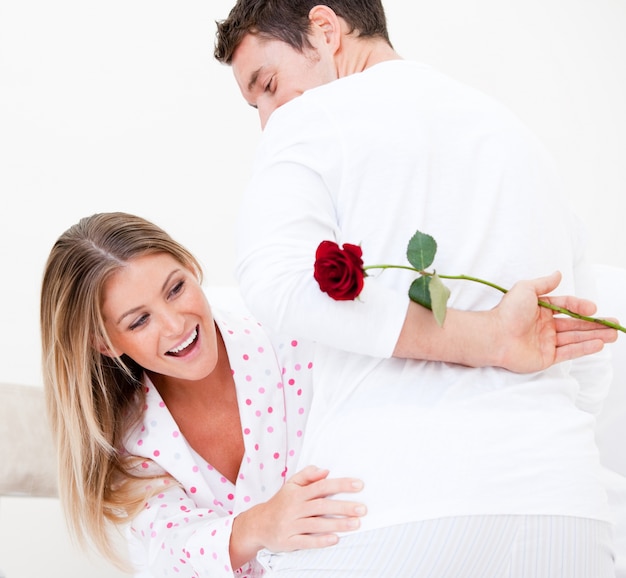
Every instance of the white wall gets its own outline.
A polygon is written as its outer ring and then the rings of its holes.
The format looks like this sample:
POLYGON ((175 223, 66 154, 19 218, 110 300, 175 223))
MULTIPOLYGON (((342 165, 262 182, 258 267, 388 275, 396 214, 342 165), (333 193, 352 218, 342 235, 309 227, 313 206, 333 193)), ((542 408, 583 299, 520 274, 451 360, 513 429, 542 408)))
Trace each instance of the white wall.
MULTIPOLYGON (((42 268, 49 248, 58 235, 80 217, 97 211, 126 210, 151 218, 189 246, 204 262, 209 283, 231 284, 233 260, 232 226, 239 198, 248 176, 252 152, 260 132, 255 113, 240 97, 229 70, 212 59, 214 21, 226 16, 232 0, 170 2, 162 0, 111 0, 103 2, 24 0, 0 0, 0 252, 3 281, 0 285, 0 379, 28 382, 39 381, 37 330, 38 290, 42 268)), ((423 60, 502 99, 535 130, 555 155, 571 195, 571 201, 591 228, 590 247, 595 260, 626 266, 626 236, 623 213, 626 179, 626 6, 625 0, 534 0, 512 3, 499 0, 452 0, 420 3, 386 0, 393 42, 404 57, 423 60)))
MULTIPOLYGON (((252 152, 260 131, 254 111, 244 104, 227 68, 212 59, 214 20, 225 17, 233 0, 171 2, 163 0, 110 0, 101 3, 78 0, 0 0, 0 381, 39 383, 38 294, 41 272, 49 248, 60 233, 84 215, 107 210, 133 211, 158 223, 193 250, 205 265, 208 284, 232 284, 233 248, 231 232, 239 198, 248 176, 252 152)), ((557 159, 574 206, 591 228, 590 249, 594 260, 626 267, 626 229, 623 225, 626 184, 626 4, 623 0, 536 0, 505 2, 501 0, 440 0, 436 2, 385 1, 394 45, 403 56, 431 63, 450 74, 497 96, 517 112, 544 141, 557 159)))

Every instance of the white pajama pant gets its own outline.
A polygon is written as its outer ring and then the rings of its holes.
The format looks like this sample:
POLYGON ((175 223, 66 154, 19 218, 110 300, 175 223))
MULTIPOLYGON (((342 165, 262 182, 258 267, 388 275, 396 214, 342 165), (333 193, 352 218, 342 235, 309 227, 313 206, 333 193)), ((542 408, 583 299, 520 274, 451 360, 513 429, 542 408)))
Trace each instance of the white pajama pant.
POLYGON ((601 521, 571 517, 547 516, 507 516, 479 516, 446 518, 406 524, 343 536, 338 545, 323 549, 305 550, 282 554, 260 553, 259 558, 271 578, 384 578, 388 577, 417 578, 615 578, 611 525, 601 521))

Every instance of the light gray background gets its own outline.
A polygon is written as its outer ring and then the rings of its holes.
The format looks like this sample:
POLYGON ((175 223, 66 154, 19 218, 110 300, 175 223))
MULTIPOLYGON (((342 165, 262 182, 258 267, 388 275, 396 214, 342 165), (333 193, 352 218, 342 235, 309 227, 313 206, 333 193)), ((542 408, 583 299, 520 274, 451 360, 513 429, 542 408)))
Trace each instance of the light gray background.
MULTIPOLYGON (((233 223, 260 130, 255 112, 244 104, 228 69, 212 60, 214 21, 226 16, 233 0, 106 0, 0 0, 0 381, 39 384, 38 291, 45 258, 56 236, 81 217, 98 211, 121 210, 138 213, 157 222, 196 253, 206 268, 207 284, 233 284, 233 223)), ((626 267, 626 233, 623 225, 626 176, 626 3, 622 0, 451 0, 427 1, 386 0, 392 41, 402 56, 428 63, 503 100, 538 134, 557 160, 572 204, 590 228, 590 256, 596 261, 626 267)), ((40 562, 30 555, 30 563, 43 565, 16 576, 71 576, 71 572, 54 569, 44 556, 40 562)), ((6 547, 6 536, 15 534, 3 521, 1 568, 3 556, 22 556, 28 551, 6 547)), ((52 541, 52 551, 66 548, 52 541)))

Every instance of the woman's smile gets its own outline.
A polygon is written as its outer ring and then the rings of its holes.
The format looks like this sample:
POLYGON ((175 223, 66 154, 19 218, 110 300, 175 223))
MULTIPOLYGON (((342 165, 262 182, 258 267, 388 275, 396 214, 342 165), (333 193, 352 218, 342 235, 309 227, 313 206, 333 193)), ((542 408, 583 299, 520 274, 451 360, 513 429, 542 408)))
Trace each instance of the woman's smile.
POLYGON ((181 343, 177 346, 166 352, 166 355, 170 356, 179 357, 184 357, 189 354, 195 349, 198 342, 199 326, 196 326, 188 337, 181 343))

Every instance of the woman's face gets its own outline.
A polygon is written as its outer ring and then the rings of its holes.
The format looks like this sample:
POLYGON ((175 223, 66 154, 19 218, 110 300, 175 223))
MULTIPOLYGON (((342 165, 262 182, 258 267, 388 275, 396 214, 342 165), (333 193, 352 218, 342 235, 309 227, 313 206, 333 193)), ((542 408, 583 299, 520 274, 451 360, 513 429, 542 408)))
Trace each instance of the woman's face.
POLYGON ((106 330, 115 351, 104 353, 116 355, 126 354, 146 370, 168 377, 185 380, 199 380, 210 374, 216 366, 218 355, 216 329, 209 305, 203 291, 194 274, 167 253, 158 253, 133 259, 106 281, 104 288, 104 302, 102 308, 106 330))

